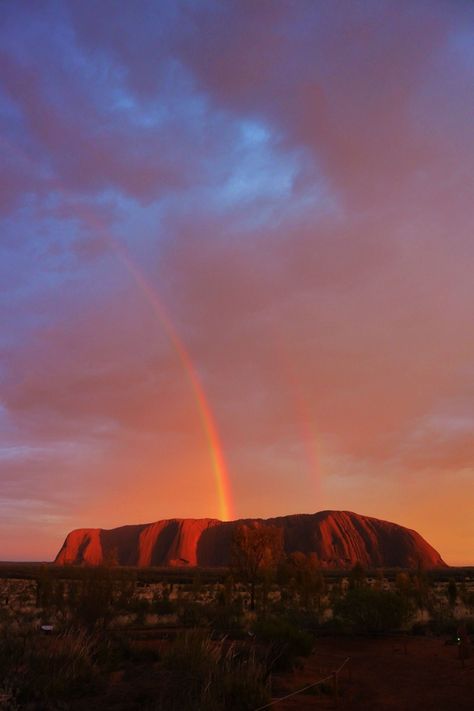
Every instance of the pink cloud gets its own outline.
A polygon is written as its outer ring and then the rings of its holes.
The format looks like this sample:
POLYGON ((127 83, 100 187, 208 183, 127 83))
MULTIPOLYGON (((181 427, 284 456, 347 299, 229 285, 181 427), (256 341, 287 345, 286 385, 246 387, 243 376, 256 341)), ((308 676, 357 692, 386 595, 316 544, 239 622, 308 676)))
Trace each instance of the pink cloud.
POLYGON ((9 324, 3 366, 2 412, 12 428, 10 445, 30 447, 29 454, 1 466, 13 499, 28 491, 51 502, 49 516, 70 490, 84 492, 79 507, 64 505, 79 525, 109 525, 176 515, 215 515, 216 505, 209 454, 191 389, 177 358, 145 295, 109 249, 110 237, 124 244, 161 299, 194 362, 218 422, 242 516, 319 509, 330 501, 343 508, 373 505, 367 513, 390 516, 415 527, 447 489, 453 509, 456 494, 449 490, 449 477, 473 467, 471 434, 425 426, 435 416, 444 421, 471 413, 472 345, 472 128, 466 89, 472 74, 461 35, 462 21, 472 10, 447 3, 306 4, 297 12, 294 3, 238 3, 165 9, 159 24, 153 5, 142 5, 143 14, 77 4, 57 21, 70 32, 71 55, 59 56, 57 36, 35 64, 21 43, 2 54, 5 90, 21 118, 21 130, 11 123, 6 146, 12 168, 4 182, 6 208, 32 194, 32 205, 13 213, 7 255, 13 265, 4 310, 9 324), (408 504, 392 493, 411 478, 412 494, 434 481, 429 506, 408 504), (312 435, 321 451, 318 475, 324 484, 309 502, 310 442, 312 435), (29 455, 42 446, 50 448, 46 459, 29 455), (76 462, 66 449, 76 444, 76 462))

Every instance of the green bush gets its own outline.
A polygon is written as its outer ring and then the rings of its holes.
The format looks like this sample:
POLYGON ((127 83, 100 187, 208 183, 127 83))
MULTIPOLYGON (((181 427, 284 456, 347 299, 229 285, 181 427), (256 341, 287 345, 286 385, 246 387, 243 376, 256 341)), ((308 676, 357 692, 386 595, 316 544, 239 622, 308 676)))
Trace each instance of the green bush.
POLYGON ((151 609, 150 602, 145 598, 135 597, 132 601, 129 607, 129 611, 135 613, 136 617, 136 623, 142 625, 145 621, 147 613, 149 613, 151 609))
POLYGON ((333 614, 338 618, 354 632, 369 633, 381 633, 400 629, 410 618, 412 614, 412 606, 407 598, 397 593, 362 587, 349 590, 345 596, 336 603, 333 614))
POLYGON ((296 608, 290 609, 284 614, 284 618, 293 626, 308 633, 314 637, 319 631, 321 625, 319 615, 316 610, 296 608))
POLYGON ((270 649, 270 655, 272 668, 279 671, 288 670, 294 668, 297 657, 307 656, 310 654, 313 646, 313 636, 307 631, 300 629, 289 620, 284 618, 265 618, 257 621, 254 626, 253 630, 258 640, 268 645, 270 649))
POLYGON ((219 604, 217 605, 213 604, 206 606, 206 613, 211 629, 216 632, 224 634, 232 632, 233 633, 242 631, 243 627, 243 608, 241 598, 236 598, 233 602, 225 605, 219 604))
POLYGON ((207 622, 207 616, 204 607, 199 603, 187 601, 182 603, 178 607, 178 616, 179 620, 184 626, 193 627, 201 626, 207 622))
POLYGON ((341 619, 336 617, 332 617, 325 620, 319 625, 318 630, 318 636, 339 636, 343 635, 346 631, 343 623, 341 619))
POLYGON ((427 636, 429 632, 429 627, 427 623, 418 621, 418 622, 413 623, 410 629, 411 634, 415 636, 427 636))
POLYGON ((108 569, 98 567, 94 568, 84 569, 80 580, 70 589, 70 609, 71 623, 78 628, 85 628, 91 631, 99 627, 105 628, 109 625, 116 613, 115 607, 114 584, 113 577, 108 569))
POLYGON ((152 604, 151 611, 159 615, 169 615, 174 614, 177 610, 177 606, 175 601, 169 599, 169 597, 158 597, 153 600, 152 604))

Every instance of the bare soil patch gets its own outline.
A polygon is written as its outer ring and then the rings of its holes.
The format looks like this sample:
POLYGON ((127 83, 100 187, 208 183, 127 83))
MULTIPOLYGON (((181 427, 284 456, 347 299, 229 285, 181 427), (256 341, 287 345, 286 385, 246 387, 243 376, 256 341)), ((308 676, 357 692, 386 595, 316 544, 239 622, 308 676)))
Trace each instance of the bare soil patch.
MULTIPOLYGON (((351 674, 341 672, 339 708, 354 711, 446 711, 453 709, 460 711, 472 711, 474 707, 474 657, 469 658, 463 667, 458 655, 457 647, 440 638, 408 637, 406 648, 402 639, 328 638, 318 640, 314 654, 306 660, 304 669, 275 679, 273 693, 275 697, 284 695, 315 681, 338 667, 346 657, 350 657, 351 674)), ((309 710, 336 707, 334 698, 326 688, 326 693, 304 693, 271 707, 276 711, 309 710)))

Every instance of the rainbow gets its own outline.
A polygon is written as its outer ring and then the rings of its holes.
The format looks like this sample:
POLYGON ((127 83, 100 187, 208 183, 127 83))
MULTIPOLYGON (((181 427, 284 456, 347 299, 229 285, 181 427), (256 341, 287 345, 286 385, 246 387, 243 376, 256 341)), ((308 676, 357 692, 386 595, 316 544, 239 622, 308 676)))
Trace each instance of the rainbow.
POLYGON ((157 293, 145 275, 128 254, 125 247, 112 236, 100 221, 89 215, 82 218, 84 223, 93 231, 99 233, 101 238, 111 249, 132 277, 152 308, 167 336, 185 372, 193 392, 202 427, 208 444, 212 468, 215 480, 219 505, 219 517, 225 521, 235 518, 231 484, 215 419, 196 369, 190 355, 178 334, 157 293))
POLYGON ((229 520, 234 517, 234 509, 232 501, 231 486, 217 427, 212 410, 191 357, 178 334, 157 293, 143 273, 127 254, 124 248, 109 237, 108 241, 117 256, 132 277, 152 308, 167 336, 185 372, 192 389, 200 419, 208 444, 219 504, 219 515, 222 520, 229 520))

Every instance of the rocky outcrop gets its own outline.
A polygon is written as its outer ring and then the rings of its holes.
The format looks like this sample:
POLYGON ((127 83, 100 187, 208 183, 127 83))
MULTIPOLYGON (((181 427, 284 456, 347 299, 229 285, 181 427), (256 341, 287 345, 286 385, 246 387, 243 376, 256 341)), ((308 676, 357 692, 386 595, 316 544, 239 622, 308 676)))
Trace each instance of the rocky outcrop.
POLYGON ((188 566, 223 567, 229 564, 232 535, 236 526, 243 524, 258 526, 267 524, 282 528, 285 551, 289 553, 297 551, 315 554, 323 568, 350 568, 358 561, 366 568, 389 567, 411 568, 421 564, 425 568, 445 567, 446 565, 436 550, 415 531, 396 524, 346 511, 324 511, 313 514, 299 514, 269 519, 242 519, 230 522, 222 522, 216 519, 170 519, 149 524, 124 526, 110 530, 98 529, 80 529, 70 532, 55 560, 56 564, 98 565, 109 562, 133 566, 188 566))

